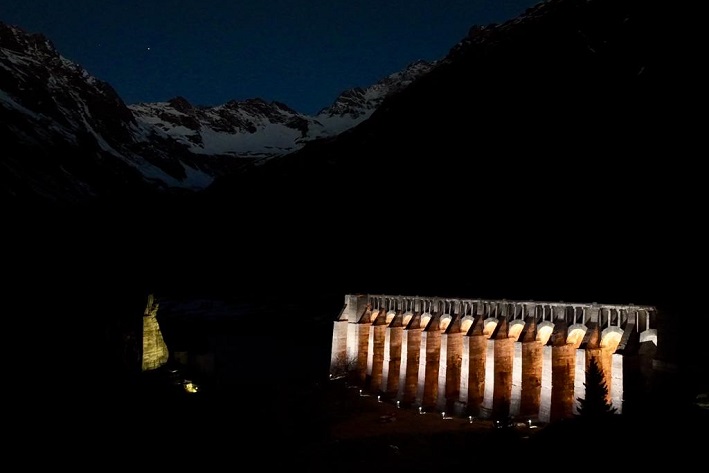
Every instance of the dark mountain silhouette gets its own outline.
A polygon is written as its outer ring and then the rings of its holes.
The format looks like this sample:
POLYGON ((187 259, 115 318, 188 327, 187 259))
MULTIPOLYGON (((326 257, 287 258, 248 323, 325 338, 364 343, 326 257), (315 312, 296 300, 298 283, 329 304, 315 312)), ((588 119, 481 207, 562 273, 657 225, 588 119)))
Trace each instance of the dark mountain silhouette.
MULTIPOLYGON (((382 99, 371 117, 337 136, 311 141, 295 152, 229 172, 215 160, 208 167, 220 174, 206 191, 157 194, 134 191, 143 187, 134 180, 116 196, 73 208, 11 206, 8 221, 21 246, 43 234, 40 248, 58 247, 47 254, 94 274, 131 272, 133 282, 181 291, 271 292, 312 290, 384 292, 655 304, 675 302, 686 289, 681 264, 697 261, 694 251, 698 175, 682 163, 697 143, 697 123, 683 108, 699 96, 692 42, 686 42, 675 5, 631 0, 555 0, 544 2, 502 25, 473 26, 468 36, 424 74, 382 99)), ((96 139, 85 154, 70 147, 64 155, 83 164, 77 170, 97 163, 115 191, 118 176, 136 175, 124 161, 97 151, 96 139), (111 161, 125 171, 111 175, 111 161)), ((151 140, 148 155, 140 155, 112 135, 115 147, 163 167, 166 173, 196 159, 184 150, 161 148, 151 140)), ((116 98, 116 116, 131 116, 116 98)), ((119 130, 130 130, 130 121, 117 121, 119 130)), ((8 163, 20 163, 23 154, 15 152, 8 163)), ((45 149, 48 158, 60 146, 45 149)))
POLYGON ((314 258, 333 247, 345 253, 328 272, 342 272, 341 263, 360 268, 355 279, 379 284, 399 278, 410 288, 497 293, 497 288, 529 297, 563 299, 620 300, 649 303, 666 302, 678 296, 667 285, 663 267, 675 267, 676 253, 686 249, 677 237, 691 227, 692 217, 675 211, 678 204, 691 215, 693 189, 677 159, 688 149, 693 120, 683 113, 684 99, 693 93, 686 77, 685 49, 678 49, 679 27, 669 21, 675 7, 655 2, 558 0, 546 2, 501 25, 476 26, 434 69, 407 88, 387 98, 370 119, 336 138, 310 143, 298 152, 217 180, 207 192, 207 207, 239 209, 240 218, 248 215, 259 240, 288 235, 288 242, 298 241, 314 258), (667 191, 669 182, 686 182, 679 191, 667 191))

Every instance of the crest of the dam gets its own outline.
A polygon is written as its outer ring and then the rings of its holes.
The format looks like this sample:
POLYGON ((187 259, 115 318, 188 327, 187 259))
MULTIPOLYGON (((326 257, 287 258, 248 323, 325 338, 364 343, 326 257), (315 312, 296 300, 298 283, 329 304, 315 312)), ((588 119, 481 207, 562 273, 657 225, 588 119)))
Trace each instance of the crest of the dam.
POLYGON ((608 391, 608 401, 620 413, 633 407, 647 389, 657 348, 657 310, 651 306, 583 303, 469 299, 383 295, 350 294, 345 296, 345 305, 333 324, 330 377, 347 377, 359 386, 388 400, 396 400, 400 405, 486 418, 508 416, 534 418, 546 423, 578 414, 579 399, 585 398, 586 373, 593 358, 602 370, 608 391))

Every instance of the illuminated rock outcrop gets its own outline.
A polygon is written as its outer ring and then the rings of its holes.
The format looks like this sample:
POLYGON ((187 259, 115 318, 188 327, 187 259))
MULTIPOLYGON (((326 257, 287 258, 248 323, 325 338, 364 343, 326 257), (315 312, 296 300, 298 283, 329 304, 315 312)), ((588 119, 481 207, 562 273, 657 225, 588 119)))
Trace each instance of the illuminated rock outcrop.
POLYGON ((142 365, 142 371, 148 371, 156 369, 162 366, 168 361, 169 353, 167 346, 163 338, 157 319, 157 312, 159 305, 151 294, 148 298, 148 302, 144 312, 143 321, 142 365))

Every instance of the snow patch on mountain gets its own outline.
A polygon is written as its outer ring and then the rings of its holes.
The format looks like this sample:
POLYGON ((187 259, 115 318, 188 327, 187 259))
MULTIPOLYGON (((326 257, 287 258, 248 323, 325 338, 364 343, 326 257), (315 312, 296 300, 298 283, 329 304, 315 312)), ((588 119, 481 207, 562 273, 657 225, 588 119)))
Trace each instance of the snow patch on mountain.
POLYGON ((315 116, 301 114, 278 102, 267 102, 261 99, 251 99, 243 101, 232 101, 215 107, 195 106, 180 96, 166 102, 133 104, 128 106, 137 121, 154 129, 159 133, 187 147, 189 152, 199 155, 226 155, 236 157, 266 159, 287 154, 301 148, 310 141, 337 135, 359 124, 369 118, 387 96, 402 89, 435 66, 434 62, 416 61, 402 71, 392 74, 368 88, 356 88, 343 92, 332 105, 323 109, 315 116))

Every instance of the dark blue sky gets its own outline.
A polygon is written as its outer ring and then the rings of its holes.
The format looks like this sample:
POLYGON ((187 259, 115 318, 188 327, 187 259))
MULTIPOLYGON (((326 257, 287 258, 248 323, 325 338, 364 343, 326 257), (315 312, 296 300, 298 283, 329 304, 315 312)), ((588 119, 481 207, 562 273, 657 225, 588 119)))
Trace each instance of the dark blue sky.
POLYGON ((126 103, 163 101, 179 95, 198 105, 218 105, 233 99, 240 100, 259 97, 269 101, 280 101, 300 112, 311 114, 332 103, 341 91, 356 86, 367 86, 419 59, 430 60, 440 59, 476 24, 500 23, 514 18, 539 0, 328 0, 28 0, 1 0, 0 21, 21 27, 31 33, 41 33, 48 37, 63 56, 87 69, 89 73, 111 84, 126 103))

